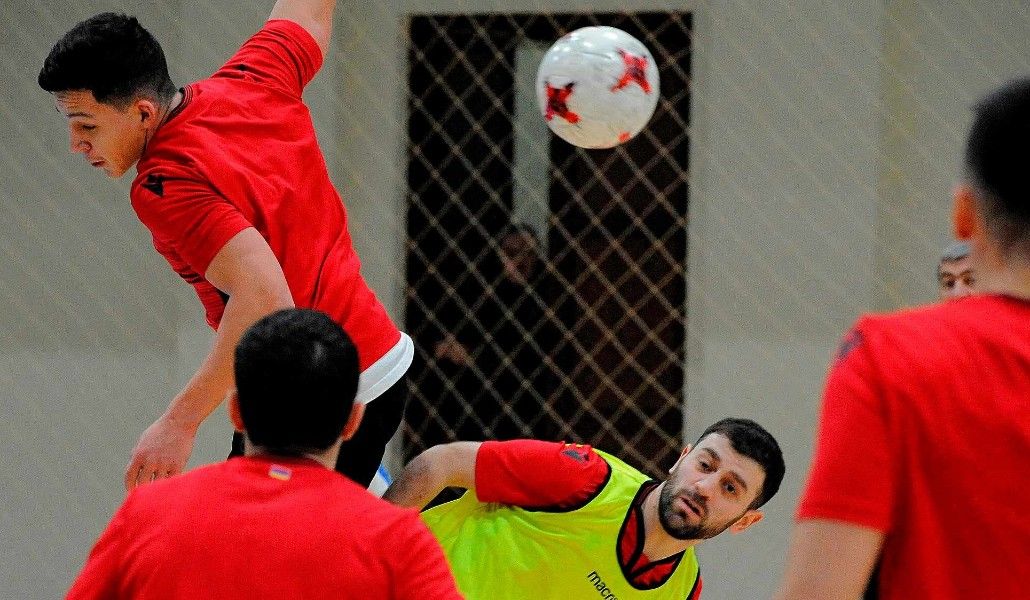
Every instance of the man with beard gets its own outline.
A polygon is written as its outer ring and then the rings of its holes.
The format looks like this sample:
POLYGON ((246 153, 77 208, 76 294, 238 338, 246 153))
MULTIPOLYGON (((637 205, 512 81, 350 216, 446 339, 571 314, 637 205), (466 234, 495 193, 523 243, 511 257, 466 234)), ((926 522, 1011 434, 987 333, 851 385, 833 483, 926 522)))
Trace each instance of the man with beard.
POLYGON ((732 418, 719 421, 704 431, 695 445, 686 447, 665 481, 657 482, 609 454, 582 445, 523 440, 504 442, 459 442, 435 446, 413 459, 383 498, 402 506, 423 507, 445 487, 463 487, 473 492, 424 512, 423 517, 443 547, 461 591, 469 600, 519 598, 556 599, 600 597, 609 600, 650 597, 699 599, 702 584, 694 546, 726 530, 739 533, 762 520, 761 508, 778 490, 786 468, 777 441, 762 427, 750 420, 732 418))

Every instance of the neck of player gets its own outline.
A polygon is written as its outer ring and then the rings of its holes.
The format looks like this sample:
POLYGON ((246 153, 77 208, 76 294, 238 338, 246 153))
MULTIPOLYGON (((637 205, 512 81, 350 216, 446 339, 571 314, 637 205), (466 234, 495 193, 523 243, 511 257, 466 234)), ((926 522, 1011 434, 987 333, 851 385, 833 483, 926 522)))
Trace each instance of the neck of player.
POLYGON ((644 500, 642 508, 643 514, 643 533, 644 537, 643 550, 644 555, 652 562, 660 560, 684 551, 697 544, 700 540, 681 540, 673 537, 664 529, 659 517, 659 499, 662 488, 667 484, 663 483, 653 489, 644 500))
POLYGON ((1030 300, 1030 259, 1021 257, 1015 250, 1006 255, 993 245, 982 246, 974 265, 974 272, 976 276, 976 291, 984 293, 999 294, 1025 300, 1030 300))

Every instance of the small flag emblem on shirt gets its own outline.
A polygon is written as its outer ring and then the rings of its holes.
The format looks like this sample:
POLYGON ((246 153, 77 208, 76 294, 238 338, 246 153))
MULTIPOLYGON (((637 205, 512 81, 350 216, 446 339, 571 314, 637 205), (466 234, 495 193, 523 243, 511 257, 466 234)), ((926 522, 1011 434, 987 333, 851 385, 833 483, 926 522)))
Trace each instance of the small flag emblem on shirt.
POLYGON ((268 473, 271 478, 283 481, 287 481, 291 478, 292 472, 289 468, 284 467, 280 465, 272 465, 270 468, 268 473))

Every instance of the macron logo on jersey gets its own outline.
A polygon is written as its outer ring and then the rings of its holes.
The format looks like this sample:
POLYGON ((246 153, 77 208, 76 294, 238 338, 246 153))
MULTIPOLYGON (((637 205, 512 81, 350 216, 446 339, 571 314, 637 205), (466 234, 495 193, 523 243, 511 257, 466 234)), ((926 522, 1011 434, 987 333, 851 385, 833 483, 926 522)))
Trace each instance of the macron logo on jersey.
POLYGON ((576 444, 574 445, 566 445, 566 448, 562 452, 562 454, 576 460, 578 462, 588 462, 588 451, 582 444, 576 444))
POLYGON ((163 186, 164 178, 162 175, 148 174, 145 180, 141 185, 144 188, 150 191, 160 197, 163 197, 163 186))
POLYGON ((618 598, 615 594, 604 582, 596 571, 591 571, 587 576, 588 581, 592 584, 604 600, 618 600, 618 598))
POLYGON ((851 352, 853 350, 861 345, 862 341, 862 336, 859 330, 853 329, 846 335, 839 345, 836 353, 835 360, 839 362, 848 356, 851 352))

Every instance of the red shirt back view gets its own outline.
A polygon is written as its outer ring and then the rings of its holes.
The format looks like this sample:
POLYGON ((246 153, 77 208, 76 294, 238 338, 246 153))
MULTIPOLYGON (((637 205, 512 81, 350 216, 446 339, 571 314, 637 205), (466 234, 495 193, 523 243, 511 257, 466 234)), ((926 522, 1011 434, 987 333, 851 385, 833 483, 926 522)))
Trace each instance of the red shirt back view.
MULTIPOLYGON (((234 236, 251 225, 261 233, 280 262, 296 306, 324 311, 340 323, 357 345, 362 373, 405 340, 360 274, 360 264, 348 232, 345 208, 329 177, 308 110, 301 98, 304 86, 314 77, 323 59, 317 43, 302 27, 288 20, 272 20, 244 44, 236 54, 210 78, 185 86, 183 101, 151 139, 139 163, 131 191, 132 206, 153 235, 154 245, 178 274, 194 286, 204 306, 208 323, 217 329, 227 298, 202 277, 214 256, 234 236)), ((370 383, 363 375, 362 389, 375 384, 380 393, 401 377, 411 360, 411 352, 395 352, 370 383)))
POLYGON ((414 510, 401 509, 375 497, 340 474, 307 459, 259 456, 235 459, 199 468, 186 474, 139 487, 130 494, 92 550, 84 568, 68 594, 69 600, 104 599, 193 600, 200 598, 238 599, 273 598, 280 600, 361 598, 366 600, 461 599, 440 547, 414 510))
POLYGON ((878 584, 881 599, 1026 598, 1030 571, 1030 356, 1030 301, 986 294, 894 314, 863 317, 845 339, 827 383, 814 463, 798 512, 799 519, 830 519, 875 529, 885 533, 878 584))

